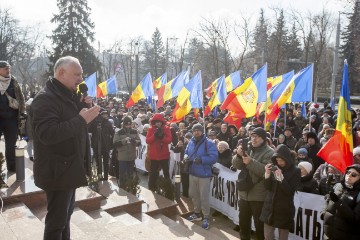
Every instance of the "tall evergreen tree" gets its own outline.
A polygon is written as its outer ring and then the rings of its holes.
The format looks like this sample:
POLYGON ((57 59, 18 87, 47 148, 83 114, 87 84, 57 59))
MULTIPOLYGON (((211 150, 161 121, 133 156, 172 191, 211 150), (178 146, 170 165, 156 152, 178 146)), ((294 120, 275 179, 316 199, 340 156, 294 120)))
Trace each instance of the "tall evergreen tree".
POLYGON ((90 19, 90 13, 91 9, 88 7, 87 0, 57 0, 57 5, 59 9, 59 13, 54 15, 50 22, 57 24, 57 26, 50 37, 54 46, 53 51, 49 57, 51 63, 49 73, 53 73, 53 66, 60 57, 69 55, 78 58, 83 67, 84 75, 89 75, 96 71, 101 71, 101 65, 98 59, 94 54, 94 50, 90 43, 94 41, 94 24, 90 19))
POLYGON ((265 19, 264 15, 264 11, 262 8, 260 11, 260 15, 254 32, 252 46, 254 49, 254 54, 258 65, 261 65, 265 63, 266 59, 269 36, 268 33, 268 24, 265 19))
POLYGON ((342 34, 342 40, 343 44, 340 49, 343 58, 348 60, 349 69, 349 76, 350 88, 353 92, 350 94, 360 93, 359 78, 360 80, 360 1, 354 1, 353 13, 349 15, 349 23, 345 30, 342 34))
POLYGON ((153 77, 157 77, 164 72, 165 72, 166 68, 166 61, 167 61, 164 47, 161 34, 158 28, 156 28, 154 34, 153 32, 152 38, 150 42, 145 43, 145 58, 146 64, 153 77))
POLYGON ((296 60, 295 59, 300 59, 302 55, 303 51, 301 47, 301 43, 298 36, 296 26, 294 22, 291 31, 289 35, 287 51, 287 56, 289 59, 288 68, 290 69, 288 70, 293 69, 297 71, 303 66, 301 66, 297 63, 294 63, 289 60, 293 59, 295 62, 296 60))
POLYGON ((270 76, 273 76, 281 74, 287 71, 287 48, 289 41, 288 35, 288 31, 285 24, 285 18, 284 13, 282 8, 276 23, 274 31, 271 33, 269 41, 269 56, 268 54, 269 61, 269 67, 268 72, 270 76))

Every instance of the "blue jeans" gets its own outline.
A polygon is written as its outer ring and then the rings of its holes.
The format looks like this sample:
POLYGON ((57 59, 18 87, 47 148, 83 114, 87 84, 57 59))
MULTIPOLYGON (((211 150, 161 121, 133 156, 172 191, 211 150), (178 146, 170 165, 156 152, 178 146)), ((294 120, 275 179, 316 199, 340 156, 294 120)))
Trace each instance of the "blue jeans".
POLYGON ((125 185, 125 183, 126 179, 133 176, 135 162, 134 160, 132 161, 119 161, 119 174, 120 186, 122 189, 125 185))
POLYGON ((15 152, 16 142, 18 134, 18 123, 17 119, 0 119, 0 132, 2 132, 4 136, 5 142, 5 153, 7 168, 10 171, 15 172, 16 168, 15 157, 15 152))
POLYGON ((47 199, 47 210, 48 212, 46 216, 45 221, 44 240, 70 240, 70 219, 73 212, 75 201, 75 189, 70 189, 72 190, 45 191, 47 199))

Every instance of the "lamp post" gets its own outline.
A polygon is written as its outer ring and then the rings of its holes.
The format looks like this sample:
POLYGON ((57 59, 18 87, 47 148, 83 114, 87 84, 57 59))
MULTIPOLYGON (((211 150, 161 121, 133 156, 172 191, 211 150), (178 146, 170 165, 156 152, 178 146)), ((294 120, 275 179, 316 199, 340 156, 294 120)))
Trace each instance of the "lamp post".
POLYGON ((136 68, 135 70, 136 86, 138 85, 139 81, 139 46, 138 42, 135 42, 135 68, 136 68))
POLYGON ((335 47, 333 65, 333 69, 331 85, 331 92, 330 101, 330 105, 333 110, 335 109, 335 100, 336 82, 336 78, 338 70, 338 61, 339 57, 338 56, 339 50, 340 32, 340 16, 341 12, 339 12, 339 15, 337 27, 336 38, 335 47))

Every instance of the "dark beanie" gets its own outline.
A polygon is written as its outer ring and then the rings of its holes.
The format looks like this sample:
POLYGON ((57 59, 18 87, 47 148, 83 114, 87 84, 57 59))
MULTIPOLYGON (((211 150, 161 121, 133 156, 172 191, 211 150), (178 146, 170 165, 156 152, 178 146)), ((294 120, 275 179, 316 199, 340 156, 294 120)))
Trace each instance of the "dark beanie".
POLYGON ((265 130, 261 127, 258 127, 254 129, 251 134, 255 134, 259 136, 260 137, 265 141, 267 140, 267 135, 265 130))
POLYGON ((203 134, 204 130, 204 129, 202 125, 200 124, 196 124, 192 127, 192 131, 193 131, 197 130, 202 132, 203 134))
POLYGON ((10 66, 10 64, 6 61, 0 61, 0 68, 4 68, 10 66))
POLYGON ((124 116, 123 123, 125 125, 126 125, 130 123, 132 123, 132 119, 130 117, 126 116, 125 118, 124 116))

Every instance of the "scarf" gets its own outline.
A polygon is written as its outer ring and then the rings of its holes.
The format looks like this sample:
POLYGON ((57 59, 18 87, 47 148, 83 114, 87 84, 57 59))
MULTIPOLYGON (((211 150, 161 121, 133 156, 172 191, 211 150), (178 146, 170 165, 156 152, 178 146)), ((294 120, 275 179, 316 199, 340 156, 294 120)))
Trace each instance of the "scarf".
POLYGON ((6 78, 2 76, 0 76, 0 91, 2 95, 3 95, 9 86, 11 81, 11 77, 6 78))

